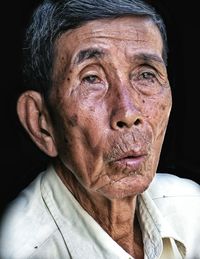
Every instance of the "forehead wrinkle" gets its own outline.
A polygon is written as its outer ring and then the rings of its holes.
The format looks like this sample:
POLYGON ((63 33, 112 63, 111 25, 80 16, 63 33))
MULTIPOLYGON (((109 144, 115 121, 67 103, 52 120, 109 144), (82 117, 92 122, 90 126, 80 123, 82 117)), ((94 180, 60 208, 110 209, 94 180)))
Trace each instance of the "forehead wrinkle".
POLYGON ((94 59, 102 59, 105 54, 105 50, 104 50, 101 48, 91 48, 93 47, 85 49, 79 51, 75 57, 74 61, 74 65, 78 65, 82 63, 86 60, 92 59, 96 58, 94 59))

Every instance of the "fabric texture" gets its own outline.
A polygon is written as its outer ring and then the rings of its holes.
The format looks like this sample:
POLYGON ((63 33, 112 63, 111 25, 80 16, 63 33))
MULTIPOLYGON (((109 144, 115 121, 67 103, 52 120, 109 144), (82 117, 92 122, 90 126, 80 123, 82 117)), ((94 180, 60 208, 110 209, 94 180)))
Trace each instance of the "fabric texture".
MULTIPOLYGON (((0 258, 3 259, 71 259, 132 259, 132 257, 110 237, 92 217, 84 210, 73 196, 64 185, 51 166, 46 171, 42 172, 9 206, 6 210, 2 218, 0 226, 0 258)), ((200 236, 200 186, 196 183, 187 179, 183 179, 173 175, 161 173, 157 174, 150 186, 144 193, 138 196, 136 212, 139 220, 142 232, 144 245, 145 259, 177 259, 181 258, 192 259, 196 259, 200 258, 200 248, 199 244, 200 236)))

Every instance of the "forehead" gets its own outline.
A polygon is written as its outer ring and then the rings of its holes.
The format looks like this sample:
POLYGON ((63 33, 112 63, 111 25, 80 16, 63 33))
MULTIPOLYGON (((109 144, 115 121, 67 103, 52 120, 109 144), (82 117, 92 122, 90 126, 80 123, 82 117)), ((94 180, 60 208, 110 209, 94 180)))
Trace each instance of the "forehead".
POLYGON ((91 21, 78 28, 63 33, 57 42, 56 46, 58 55, 67 56, 72 61, 76 53, 82 50, 91 47, 99 47, 106 50, 111 51, 116 48, 121 49, 122 47, 125 52, 130 52, 139 50, 143 52, 148 51, 152 52, 152 54, 156 54, 160 57, 162 56, 163 44, 161 36, 159 31, 157 27, 149 18, 145 17, 124 17, 113 19, 106 19, 91 21))

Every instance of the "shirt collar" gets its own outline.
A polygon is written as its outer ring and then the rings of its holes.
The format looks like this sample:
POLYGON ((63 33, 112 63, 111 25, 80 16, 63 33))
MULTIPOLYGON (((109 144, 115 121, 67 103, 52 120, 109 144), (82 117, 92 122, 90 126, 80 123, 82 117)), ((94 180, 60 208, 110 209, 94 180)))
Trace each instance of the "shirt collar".
MULTIPOLYGON (((119 258, 128 259, 132 257, 113 240, 81 206, 70 192, 64 185, 61 180, 57 175, 53 167, 50 167, 44 175, 41 184, 41 190, 43 198, 59 229, 73 258, 77 259, 80 258, 80 250, 76 247, 83 247, 83 255, 87 254, 94 255, 94 258, 103 259, 115 259, 119 258)), ((168 238, 173 239, 181 255, 185 255, 185 247, 181 239, 164 219, 159 210, 154 203, 147 189, 143 194, 138 196, 137 211, 138 218, 140 223, 143 235, 145 257, 150 259, 159 258, 163 251, 163 239, 168 238)))
POLYGON ((156 206, 151 197, 148 190, 142 194, 138 196, 137 211, 138 216, 140 223, 143 235, 145 253, 147 254, 148 258, 160 258, 164 248, 163 246, 163 239, 170 239, 174 241, 180 254, 184 257, 186 253, 186 249, 184 243, 178 235, 172 228, 164 218, 159 210, 156 206))

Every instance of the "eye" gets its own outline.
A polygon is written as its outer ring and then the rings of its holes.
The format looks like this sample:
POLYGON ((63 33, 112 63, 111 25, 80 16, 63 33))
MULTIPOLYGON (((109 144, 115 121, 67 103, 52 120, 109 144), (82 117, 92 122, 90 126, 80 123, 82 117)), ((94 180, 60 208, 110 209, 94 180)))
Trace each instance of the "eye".
POLYGON ((136 88, 142 93, 146 95, 151 95, 156 94, 160 91, 161 87, 162 84, 160 83, 158 74, 156 70, 151 68, 149 68, 143 67, 145 68, 140 68, 132 73, 131 78, 132 83, 135 88, 136 88))
POLYGON ((156 75, 152 72, 144 71, 146 72, 141 73, 138 77, 138 79, 145 80, 150 80, 151 82, 155 81, 153 80, 156 79, 156 75))
POLYGON ((101 80, 98 76, 94 75, 87 75, 89 76, 85 76, 82 80, 84 83, 95 84, 101 83, 101 80))

